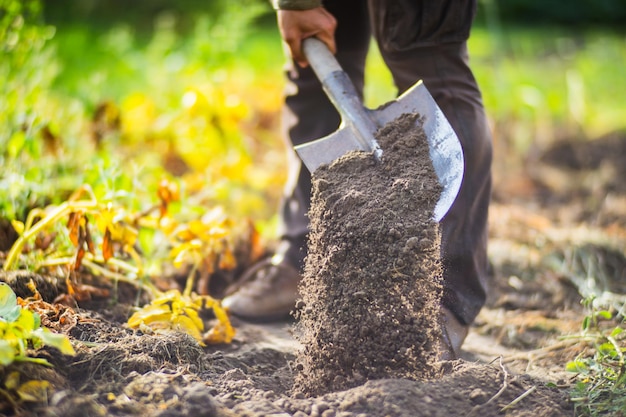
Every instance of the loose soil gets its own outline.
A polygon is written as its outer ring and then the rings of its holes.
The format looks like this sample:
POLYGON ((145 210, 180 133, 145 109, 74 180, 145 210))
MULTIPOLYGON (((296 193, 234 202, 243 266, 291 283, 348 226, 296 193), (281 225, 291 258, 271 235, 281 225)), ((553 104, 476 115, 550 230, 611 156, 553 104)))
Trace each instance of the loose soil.
POLYGON ((437 320, 442 289, 442 268, 439 260, 440 242, 438 223, 433 220, 433 211, 442 190, 429 157, 428 145, 418 114, 406 114, 377 132, 376 137, 383 151, 382 161, 377 162, 369 152, 350 152, 329 165, 321 167, 314 173, 310 220, 309 252, 300 291, 302 298, 298 320, 298 339, 304 347, 297 359, 295 392, 318 395, 362 385, 365 381, 386 378, 428 379, 438 374, 438 356, 441 331, 437 320))
MULTIPOLYGON (((15 365, 0 369, 0 381, 13 370, 19 370, 22 380, 41 379, 50 381, 49 397, 45 403, 21 403, 17 416, 296 416, 348 417, 353 416, 574 416, 567 394, 575 380, 572 375, 563 371, 567 361, 590 350, 582 341, 561 337, 578 333, 584 313, 579 304, 589 282, 589 268, 593 268, 596 289, 611 291, 607 300, 623 302, 623 284, 626 280, 626 193, 610 172, 622 172, 626 159, 623 152, 626 136, 623 132, 610 140, 586 141, 584 147, 620 145, 598 167, 591 165, 575 166, 557 158, 560 144, 544 151, 545 159, 535 159, 533 169, 511 173, 512 164, 496 164, 494 197, 490 213, 490 258, 495 288, 470 331, 460 360, 442 363, 435 378, 421 378, 431 372, 409 362, 409 355, 399 358, 415 368, 410 376, 388 366, 387 351, 379 348, 384 365, 375 367, 370 381, 348 376, 336 383, 346 389, 316 395, 320 382, 302 383, 305 368, 299 369, 307 336, 295 335, 293 321, 268 324, 246 323, 232 318, 238 335, 230 345, 200 347, 194 339, 179 333, 151 334, 129 329, 124 325, 135 303, 145 302, 132 286, 85 275, 81 282, 108 290, 110 294, 68 307, 56 305, 42 320, 46 325, 69 336, 78 354, 69 358, 47 347, 35 353, 53 363, 53 367, 15 365)), ((21 272, 0 275, 22 298, 32 295, 26 283, 33 278, 47 303, 64 291, 63 284, 53 277, 21 272)), ((311 355, 309 367, 322 370, 320 381, 327 381, 336 368, 321 366, 311 355)), ((392 275, 382 266, 390 263, 386 258, 377 263, 377 273, 388 281, 392 275)), ((348 324, 347 318, 328 317, 328 331, 340 330, 329 325, 348 324)), ((0 414, 15 415, 4 396, 0 395, 0 414)), ((370 372, 357 356, 351 366, 361 373, 370 372)), ((383 296, 365 285, 365 295, 379 301, 383 296)), ((348 309, 359 305, 359 293, 348 299, 348 309)), ((378 236, 383 246, 402 251, 391 243, 378 236)), ((359 324, 344 331, 356 332, 363 327, 359 324)), ((316 306, 320 315, 332 308, 316 306)), ((436 335, 436 329, 424 329, 424 334, 436 335)), ((403 344, 403 338, 392 338, 392 343, 403 344)), ((360 346, 348 347, 354 352, 361 352, 360 346)), ((408 306, 393 299, 398 308, 408 306)), ((571 142, 574 149, 584 142, 571 142)), ((306 300, 303 309, 313 308, 306 300)), ((355 192, 347 199, 358 200, 355 192)), ((377 171, 375 165, 362 168, 377 171)), ((389 328, 377 328, 383 335, 389 328)), ((344 225, 336 230, 350 231, 344 225)), ((205 317, 208 326, 213 318, 205 317)), ((336 265, 339 272, 346 266, 336 265)), ((311 297, 322 297, 311 291, 311 297)), ((369 343, 363 339, 354 344, 369 343)))

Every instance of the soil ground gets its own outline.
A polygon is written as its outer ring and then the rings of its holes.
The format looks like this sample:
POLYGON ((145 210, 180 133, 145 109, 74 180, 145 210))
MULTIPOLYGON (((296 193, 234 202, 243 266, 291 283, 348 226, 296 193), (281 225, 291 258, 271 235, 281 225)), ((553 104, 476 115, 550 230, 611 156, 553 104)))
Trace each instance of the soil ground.
MULTIPOLYGON (((122 284, 112 291, 115 297, 92 301, 73 308, 59 307, 55 316, 46 317, 58 330, 69 336, 78 354, 73 357, 62 356, 50 348, 37 352, 54 364, 53 368, 19 367, 23 376, 50 381, 52 389, 46 403, 22 404, 18 416, 296 416, 348 417, 353 416, 574 416, 568 393, 574 378, 564 371, 565 364, 588 347, 576 339, 562 337, 578 333, 584 313, 579 301, 592 290, 615 296, 626 293, 626 264, 624 243, 626 239, 626 189, 623 181, 626 162, 626 135, 622 133, 586 142, 570 142, 541 151, 540 157, 515 169, 502 158, 495 165, 495 192, 490 214, 490 257, 494 285, 487 304, 470 330, 460 360, 442 363, 439 376, 428 380, 414 380, 400 377, 372 380, 351 388, 310 397, 292 391, 297 373, 294 367, 301 344, 293 335, 293 321, 265 324, 248 323, 232 318, 237 334, 232 344, 201 348, 192 337, 176 333, 159 335, 130 330, 124 326, 136 296, 132 288, 122 284), (591 284, 588 278, 591 266, 597 279, 591 284)), ((1 276, 22 296, 30 295, 25 283, 33 277, 45 298, 54 298, 59 290, 52 279, 23 272, 1 276)), ((15 415, 4 401, 0 413, 15 415)), ((14 368, 2 369, 2 379, 14 368)))

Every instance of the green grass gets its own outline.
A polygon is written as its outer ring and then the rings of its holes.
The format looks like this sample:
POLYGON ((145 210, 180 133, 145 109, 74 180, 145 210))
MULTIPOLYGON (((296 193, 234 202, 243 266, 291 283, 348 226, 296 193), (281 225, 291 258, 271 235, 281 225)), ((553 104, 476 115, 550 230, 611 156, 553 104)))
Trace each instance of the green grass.
POLYGON ((623 117, 626 104, 616 92, 626 90, 626 79, 623 75, 622 63, 626 61, 626 40, 621 34, 599 30, 571 33, 561 29, 538 29, 512 28, 499 32, 499 36, 494 36, 494 31, 480 29, 474 30, 470 44, 472 63, 485 96, 485 103, 492 117, 497 120, 515 119, 520 118, 528 123, 542 123, 569 130, 579 128, 588 136, 593 137, 626 127, 623 117))

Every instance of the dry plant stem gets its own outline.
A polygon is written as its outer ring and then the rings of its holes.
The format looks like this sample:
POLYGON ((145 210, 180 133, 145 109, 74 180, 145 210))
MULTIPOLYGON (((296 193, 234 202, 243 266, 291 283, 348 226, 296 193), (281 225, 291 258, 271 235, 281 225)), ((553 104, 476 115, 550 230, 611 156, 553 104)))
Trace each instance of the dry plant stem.
POLYGON ((190 297, 194 287, 195 283, 195 278, 196 272, 198 268, 198 264, 196 263, 195 262, 187 278, 185 287, 182 295, 186 297, 190 297))
POLYGON ((50 225, 72 212, 78 210, 87 210, 95 208, 97 205, 97 201, 87 201, 69 202, 69 201, 61 204, 55 209, 31 228, 27 230, 19 237, 11 248, 8 254, 3 267, 4 271, 11 270, 16 262, 19 255, 22 251, 24 246, 27 241, 34 237, 46 227, 50 225))
POLYGON ((509 386, 508 377, 509 375, 505 368, 503 364, 502 355, 497 359, 499 359, 499 364, 501 369, 503 373, 503 379, 502 386, 499 391, 495 394, 486 402, 473 408, 471 412, 468 415, 468 417, 472 417, 476 415, 479 411, 499 398, 509 386))
POLYGON ((522 400, 533 392, 537 389, 537 386, 532 386, 532 387, 519 396, 501 409, 500 412, 502 412, 508 409, 512 408, 522 400))
POLYGON ((30 212, 26 222, 24 231, 11 248, 3 266, 4 271, 10 270, 14 265, 26 242, 35 236, 46 227, 72 212, 80 210, 88 210, 96 208, 98 203, 90 186, 84 185, 72 194, 68 200, 58 206, 33 226, 34 218, 45 212, 41 209, 35 209, 30 212), (89 194, 90 200, 77 201, 83 194, 89 194))

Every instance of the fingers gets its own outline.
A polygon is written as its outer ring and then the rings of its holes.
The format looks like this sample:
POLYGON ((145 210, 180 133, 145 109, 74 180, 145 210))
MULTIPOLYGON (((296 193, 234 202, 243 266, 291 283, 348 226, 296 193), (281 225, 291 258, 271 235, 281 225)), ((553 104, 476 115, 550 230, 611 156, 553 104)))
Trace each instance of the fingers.
POLYGON ((333 15, 322 7, 301 11, 279 10, 277 14, 278 24, 281 35, 288 46, 292 57, 300 66, 306 67, 308 62, 302 50, 302 41, 307 38, 315 36, 327 45, 329 49, 332 53, 336 53, 336 47, 334 35, 337 23, 333 15))

